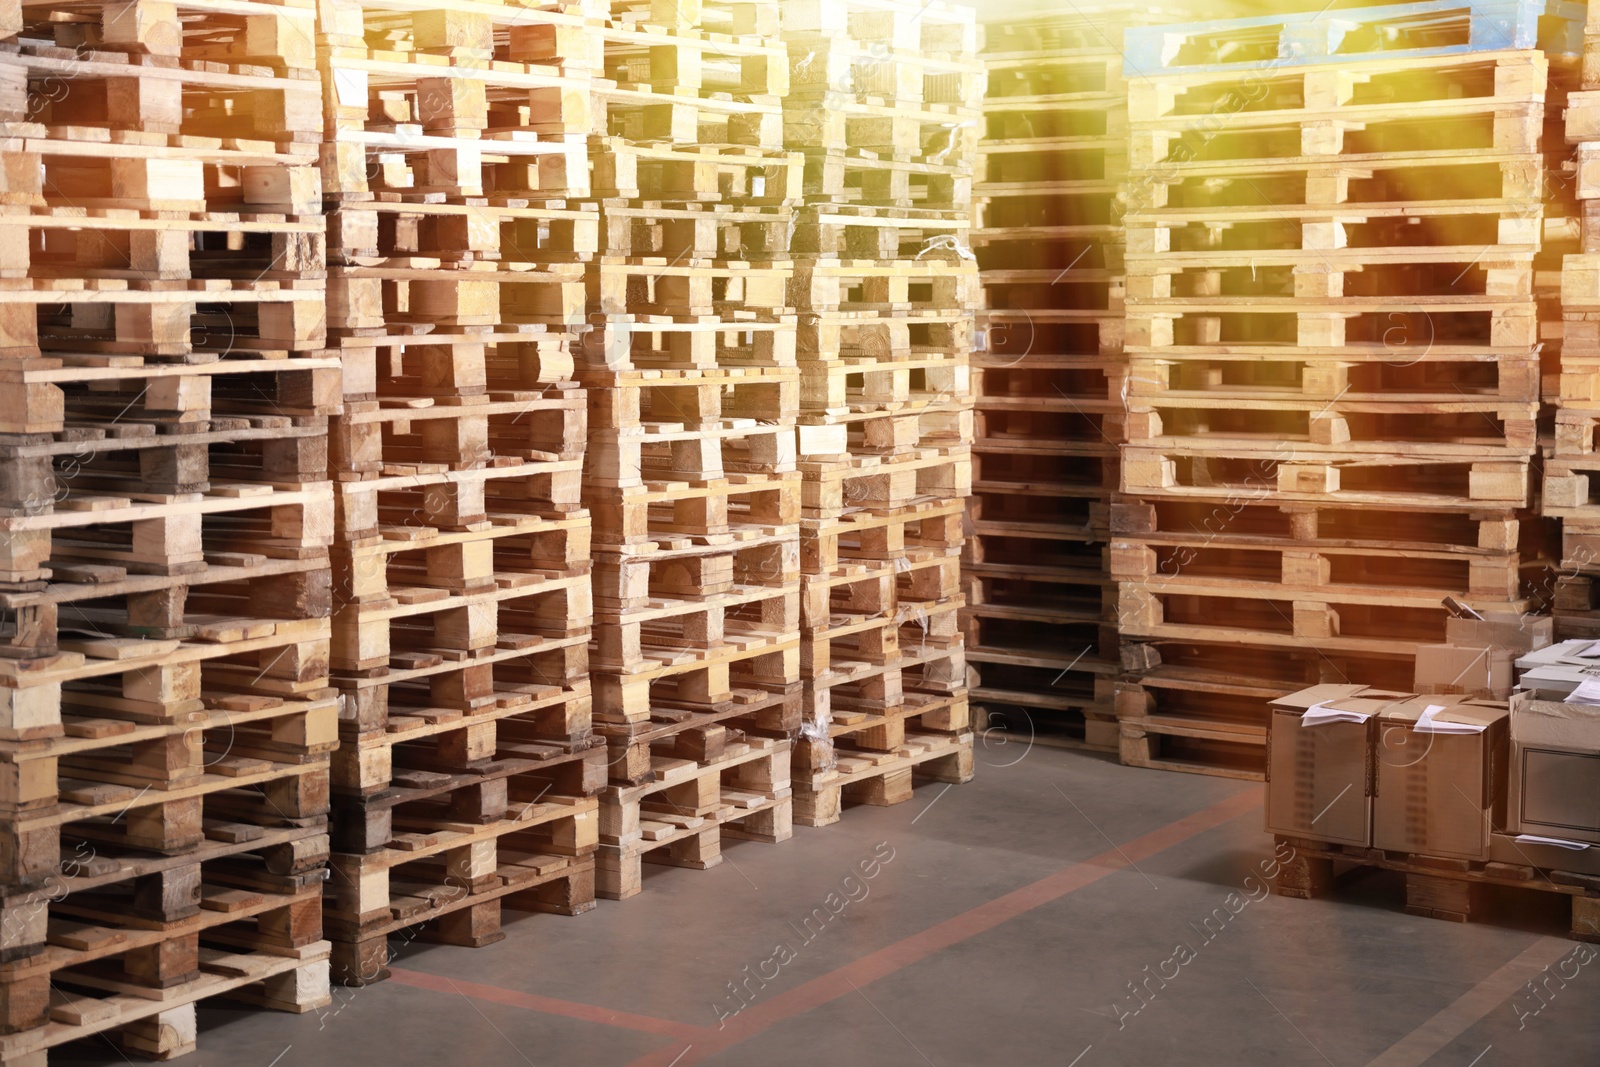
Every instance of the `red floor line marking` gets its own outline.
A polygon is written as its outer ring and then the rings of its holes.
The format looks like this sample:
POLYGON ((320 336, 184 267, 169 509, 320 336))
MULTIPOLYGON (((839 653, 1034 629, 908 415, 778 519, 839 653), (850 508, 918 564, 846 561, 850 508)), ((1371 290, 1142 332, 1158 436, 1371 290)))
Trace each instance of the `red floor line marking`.
POLYGON ((687 1067, 732 1047, 787 1019, 812 1010, 942 950, 1086 886, 1260 807, 1262 791, 1249 789, 1173 823, 964 912, 741 1012, 722 1029, 706 1028, 690 1039, 693 1047, 683 1050, 676 1042, 636 1059, 627 1067, 687 1067))
POLYGON ((485 1001, 606 1025, 673 1037, 675 1041, 633 1061, 628 1067, 687 1067, 746 1040, 788 1018, 810 1011, 950 946, 977 935, 1236 818, 1260 806, 1262 791, 1249 789, 1124 844, 1101 853, 971 909, 743 1011, 722 1029, 699 1026, 397 968, 390 968, 394 982, 451 995, 459 993, 485 1001))
POLYGON ((479 1000, 616 1027, 635 1030, 688 1040, 699 1040, 707 1033, 703 1028, 648 1016, 553 998, 410 970, 391 968, 392 980, 405 985, 453 995, 459 992, 479 1000))
POLYGON ((1529 982, 1539 977, 1544 968, 1558 961, 1574 947, 1574 942, 1552 937, 1542 937, 1370 1062, 1368 1067, 1416 1067, 1426 1062, 1462 1034, 1497 1009, 1529 982))

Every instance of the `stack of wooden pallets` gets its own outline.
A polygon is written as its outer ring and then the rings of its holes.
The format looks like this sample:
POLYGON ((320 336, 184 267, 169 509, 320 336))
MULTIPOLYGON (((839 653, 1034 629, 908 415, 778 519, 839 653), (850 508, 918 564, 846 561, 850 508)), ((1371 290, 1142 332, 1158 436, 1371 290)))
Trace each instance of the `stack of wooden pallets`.
POLYGON ((782 8, 792 83, 784 108, 785 140, 805 156, 804 204, 795 231, 791 301, 800 311, 802 534, 805 721, 795 763, 796 818, 811 826, 834 822, 844 796, 884 805, 909 798, 914 773, 949 781, 967 780, 972 764, 963 639, 958 619, 964 499, 970 492, 972 424, 970 366, 977 271, 966 242, 983 79, 973 11, 953 5, 895 0, 792 0, 782 8))
POLYGON ((578 372, 591 397, 583 498, 594 515, 595 632, 591 650, 597 729, 606 738, 609 784, 602 794, 598 883, 601 896, 619 899, 640 893, 643 862, 704 869, 719 862, 724 839, 784 840, 791 836, 790 743, 800 712, 798 476, 793 442, 801 379, 795 358, 796 317, 786 305, 790 232, 800 181, 800 160, 782 150, 781 101, 788 75, 783 46, 775 40, 777 3, 641 3, 613 0, 601 37, 606 78, 594 89, 593 188, 601 219, 600 255, 585 267, 592 331, 578 372))
POLYGON ((333 871, 326 894, 335 978, 350 985, 383 979, 391 934, 479 946, 499 939, 502 907, 572 914, 591 909, 604 743, 593 733, 587 647, 591 638, 590 518, 580 499, 588 399, 576 382, 572 350, 586 330, 583 272, 599 246, 598 212, 569 198, 586 194, 591 81, 599 74, 598 19, 581 7, 480 4, 464 9, 353 0, 322 0, 316 25, 328 134, 321 151, 330 230, 329 332, 343 364, 343 411, 331 428, 337 499, 332 668, 341 703, 341 747, 335 759, 333 871))
POLYGON ((1535 271, 1544 225, 1546 124, 1560 115, 1547 96, 1547 53, 1571 53, 1571 5, 1509 0, 1469 9, 1434 2, 1128 31, 1128 69, 1147 76, 1130 82, 1131 200, 1127 223, 1127 348, 1130 366, 1122 500, 1112 507, 1112 556, 1127 677, 1116 693, 1125 762, 1252 777, 1261 775, 1265 699, 1322 679, 1408 687, 1415 645, 1441 639, 1447 594, 1485 610, 1518 611, 1528 605, 1523 573, 1545 553, 1529 511, 1541 372, 1535 271))
POLYGON ((1579 77, 1581 89, 1570 94, 1566 111, 1566 137, 1574 153, 1574 167, 1560 187, 1574 198, 1578 245, 1561 265, 1560 348, 1556 361, 1547 357, 1546 398, 1556 406, 1555 433, 1545 459, 1541 504, 1544 515, 1561 520, 1561 562, 1555 578, 1552 606, 1558 638, 1600 637, 1600 446, 1595 433, 1600 424, 1600 6, 1588 9, 1579 77))
POLYGON ((43 1064, 49 1047, 101 1032, 129 1051, 168 1059, 194 1047, 196 1001, 224 994, 301 1012, 328 1002, 328 944, 322 940, 321 885, 328 869, 329 753, 338 745, 336 695, 328 685, 331 493, 327 472, 327 419, 338 408, 337 363, 323 349, 324 233, 316 162, 321 123, 309 8, 286 4, 44 2, 0 4, 0 151, 4 154, 0 247, 0 608, 0 1060, 43 1064))
POLYGON ((1123 351, 1123 188, 1127 175, 1127 91, 1122 72, 1122 29, 1158 18, 1149 8, 1097 7, 1094 12, 987 24, 984 54, 988 75, 975 195, 976 225, 971 238, 984 285, 983 339, 973 370, 977 413, 971 531, 965 553, 967 658, 977 677, 972 699, 994 722, 1017 734, 1114 751, 1119 747, 1113 700, 1118 663, 1114 588, 1106 559, 1109 496, 1117 490, 1126 375, 1123 351))

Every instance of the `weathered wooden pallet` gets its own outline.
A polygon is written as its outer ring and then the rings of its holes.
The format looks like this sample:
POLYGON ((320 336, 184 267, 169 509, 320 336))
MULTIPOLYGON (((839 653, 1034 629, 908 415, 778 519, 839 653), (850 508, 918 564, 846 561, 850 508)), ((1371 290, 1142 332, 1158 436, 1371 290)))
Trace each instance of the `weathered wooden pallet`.
POLYGON ((309 482, 297 488, 277 488, 271 483, 218 483, 212 483, 206 492, 174 494, 128 494, 82 493, 42 514, 21 514, 0 518, 0 536, 11 581, 34 581, 50 563, 110 564, 132 572, 173 574, 203 570, 207 552, 254 552, 270 556, 323 555, 331 538, 331 488, 327 482, 309 482))
POLYGON ((804 195, 809 204, 859 205, 929 212, 967 213, 971 207, 973 182, 971 165, 965 161, 930 162, 896 158, 863 149, 841 151, 797 145, 804 153, 804 195))
POLYGON ((807 575, 845 575, 857 560, 892 564, 896 559, 931 554, 946 555, 958 553, 963 541, 963 501, 956 497, 920 502, 894 510, 852 509, 829 518, 801 520, 801 568, 807 575))
POLYGON ((714 656, 727 649, 753 643, 758 647, 793 636, 799 625, 799 589, 792 583, 736 585, 719 593, 652 595, 646 607, 597 612, 597 633, 591 661, 598 672, 630 674, 642 671, 653 672, 666 664, 714 656))
POLYGON ((1286 647, 1264 656, 1259 648, 1217 644, 1211 631, 1198 640, 1174 640, 1151 644, 1124 639, 1121 656, 1126 676, 1116 684, 1115 704, 1121 736, 1121 761, 1127 765, 1254 780, 1263 777, 1268 702, 1315 683, 1359 678, 1409 691, 1414 669, 1410 657, 1342 653, 1331 649, 1319 654, 1302 646, 1286 647))
POLYGON ((51 290, 42 278, 35 288, 0 288, 0 350, 11 356, 32 358, 61 351, 102 356, 134 356, 188 363, 210 363, 234 353, 258 357, 321 349, 324 343, 322 280, 252 283, 247 280, 194 281, 195 289, 100 289, 88 278, 82 288, 51 290))
POLYGON ((49 1024, 0 1038, 0 1054, 10 1062, 42 1064, 49 1048, 85 1038, 113 1033, 118 1048, 134 1054, 165 1059, 195 1051, 197 1036, 196 1003, 211 998, 227 998, 297 1013, 311 1012, 331 1002, 328 981, 330 943, 318 940, 288 955, 270 951, 249 953, 202 948, 199 953, 199 976, 163 991, 157 1000, 122 983, 100 984, 97 991, 109 996, 60 991, 53 998, 49 1024))
POLYGON ((1553 52, 1576 53, 1583 18, 1579 5, 1538 0, 1496 0, 1459 9, 1442 0, 1425 1, 1342 11, 1332 19, 1323 11, 1150 27, 1129 27, 1124 33, 1128 74, 1214 74, 1259 68, 1268 71, 1325 63, 1418 62, 1437 56, 1458 58, 1509 47, 1523 49, 1546 47, 1553 52))
POLYGON ((1492 886, 1531 890, 1570 898, 1571 939, 1600 943, 1600 876, 1537 866, 1515 839, 1496 834, 1495 841, 1508 843, 1507 858, 1478 862, 1399 853, 1275 835, 1278 850, 1292 849, 1292 858, 1282 864, 1273 884, 1277 895, 1311 900, 1333 892, 1340 877, 1370 867, 1401 873, 1405 876, 1406 913, 1458 922, 1470 921, 1482 904, 1483 891, 1492 886))
MULTIPOLYGON (((762 71, 757 81, 741 84, 738 95, 703 88, 697 96, 682 94, 670 79, 659 85, 633 81, 618 81, 596 86, 593 91, 594 123, 608 134, 632 141, 661 141, 684 146, 708 144, 757 147, 775 151, 784 147, 785 127, 782 103, 787 97, 763 91, 779 78, 786 80, 782 49, 775 51, 770 43, 746 45, 762 71)), ((708 42, 699 46, 714 51, 730 46, 708 42)), ((680 48, 697 42, 677 42, 680 48)), ((629 76, 625 67, 620 73, 629 76)))
POLYGON ((604 785, 607 773, 602 741, 590 731, 588 688, 580 681, 566 687, 565 705, 544 705, 423 724, 397 710, 391 721, 367 698, 355 723, 345 721, 337 790, 332 797, 334 851, 363 855, 398 846, 395 836, 435 821, 486 824, 509 818, 535 798, 590 798, 604 785), (366 727, 389 720, 402 728, 391 734, 376 734, 366 727))
POLYGON ((817 688, 825 688, 835 670, 849 670, 860 664, 893 664, 929 643, 945 647, 958 631, 954 614, 966 605, 959 579, 959 559, 934 557, 844 575, 806 576, 804 583, 805 598, 803 657, 807 677, 817 688), (914 638, 903 651, 902 642, 909 636, 914 638))
POLYGON ((796 316, 782 315, 765 318, 756 310, 729 316, 681 321, 644 315, 607 316, 605 327, 586 335, 582 366, 584 381, 593 383, 596 375, 619 375, 635 373, 726 373, 778 371, 796 366, 796 316))
POLYGON ((841 394, 838 373, 874 374, 872 391, 884 387, 900 389, 892 375, 915 369, 926 360, 940 390, 964 393, 963 368, 974 343, 972 315, 961 307, 911 306, 899 297, 911 295, 910 290, 870 289, 872 304, 857 309, 825 311, 807 314, 797 333, 798 356, 808 380, 807 406, 841 410, 857 389, 847 382, 841 394), (940 368, 952 371, 940 381, 940 368))
POLYGON ((549 575, 530 568, 522 571, 494 572, 482 578, 469 577, 456 589, 425 586, 390 588, 386 599, 365 598, 341 604, 334 612, 331 663, 335 670, 360 671, 387 666, 395 652, 467 656, 497 647, 516 646, 533 650, 544 642, 589 636, 593 614, 588 574, 549 575))
POLYGON ((898 752, 905 743, 908 729, 923 735, 958 736, 973 726, 965 688, 949 691, 905 689, 897 703, 884 706, 869 702, 858 704, 842 695, 836 705, 812 712, 799 732, 792 758, 797 775, 823 775, 836 768, 840 755, 848 758, 860 752, 869 758, 898 752))
POLYGON ((679 481, 651 481, 642 486, 625 488, 590 486, 586 497, 595 519, 595 543, 615 545, 639 545, 649 542, 675 541, 731 547, 746 539, 771 537, 784 527, 791 527, 799 520, 801 483, 798 473, 775 475, 729 474, 723 478, 699 482, 679 481))
POLYGON ((659 7, 650 0, 605 0, 605 14, 610 24, 621 26, 648 25, 672 30, 676 34, 693 33, 722 34, 737 38, 752 37, 771 38, 778 31, 780 11, 778 0, 704 0, 699 5, 659 7))
MULTIPOLYGON (((295 892, 322 880, 329 842, 326 815, 272 826, 218 819, 205 820, 203 841, 182 854, 165 855, 98 842, 69 842, 51 861, 53 865, 43 878, 7 885, 0 893, 6 936, 1 958, 7 963, 26 961, 49 951, 50 920, 57 905, 74 895, 86 900, 116 899, 119 912, 156 926, 195 916, 201 904, 193 889, 203 881, 295 892)), ((13 970, 29 970, 25 962, 13 970)))
MULTIPOLYGON (((265 827, 323 825, 329 802, 327 757, 276 752, 231 756, 214 733, 210 739, 218 748, 203 755, 202 771, 165 783, 104 770, 95 772, 107 782, 68 779, 55 804, 8 817, 3 831, 8 859, 4 873, 7 884, 36 884, 50 875, 57 866, 63 842, 85 842, 89 848, 140 849, 179 859, 202 847, 208 822, 241 822, 265 827)), ((172 735, 181 744, 184 735, 172 735)))
MULTIPOLYGON (((592 434, 586 458, 585 480, 594 487, 625 488, 676 480, 702 483, 725 478, 729 473, 760 476, 789 474, 796 470, 794 427, 790 418, 720 418, 711 423, 649 421, 632 428, 601 427, 592 434)), ((799 390, 789 390, 792 398, 799 390)))
POLYGON ((1003 766, 1023 757, 1032 742, 1115 753, 1119 751, 1120 733, 1114 705, 1114 679, 1120 668, 1116 662, 1091 657, 1061 656, 1054 648, 1003 648, 991 646, 969 646, 967 655, 974 685, 969 690, 974 728, 988 749, 993 748, 991 764, 1003 766))
POLYGON ((601 795, 599 851, 597 857, 598 894, 609 899, 624 899, 641 893, 643 861, 704 870, 721 862, 721 844, 724 838, 747 838, 776 843, 791 837, 790 741, 753 737, 726 747, 720 756, 703 764, 686 759, 653 757, 654 781, 644 785, 610 786, 601 795))
POLYGON ((487 821, 453 820, 445 813, 396 816, 396 835, 384 848, 364 854, 333 853, 325 900, 325 924, 334 945, 333 977, 345 985, 367 985, 386 979, 389 935, 428 922, 422 938, 477 948, 503 939, 500 924, 502 906, 575 915, 593 909, 593 856, 599 819, 597 798, 547 796, 542 799, 519 798, 505 814, 487 821))
POLYGON ((323 249, 324 221, 317 215, 268 214, 270 207, 231 204, 177 218, 178 212, 47 206, 0 213, 0 237, 9 251, 1 277, 44 279, 64 288, 88 287, 89 282, 123 282, 133 288, 180 281, 237 279, 279 281, 318 276, 325 268, 323 249), (243 207, 245 213, 226 208, 243 207))
MULTIPOLYGON (((1270 575, 1252 577, 1247 567, 1242 574, 1220 578, 1187 571, 1120 582, 1117 598, 1117 626, 1128 637, 1188 639, 1242 644, 1261 648, 1288 649, 1307 645, 1332 653, 1413 656, 1417 645, 1443 641, 1445 612, 1439 588, 1333 583, 1319 587, 1299 578, 1284 582, 1270 575)), ((1529 602, 1519 596, 1495 601, 1481 595, 1473 600, 1495 610, 1518 612, 1526 610, 1529 602)), ((1514 558, 1505 562, 1501 591, 1521 592, 1514 558)))
POLYGON ((802 682, 766 681, 757 686, 742 685, 731 690, 731 698, 715 703, 680 702, 664 699, 652 703, 648 721, 598 724, 595 731, 606 739, 608 775, 612 784, 643 785, 655 780, 654 759, 660 757, 707 763, 720 758, 730 746, 740 743, 746 733, 778 739, 793 739, 802 724, 802 682))
MULTIPOLYGON (((339 533, 348 544, 373 545, 379 537, 395 543, 395 551, 404 552, 411 541, 428 541, 440 531, 451 533, 483 533, 490 540, 527 530, 582 530, 587 513, 578 506, 583 474, 581 458, 547 462, 510 462, 468 470, 446 470, 414 464, 387 466, 375 477, 358 475, 338 485, 339 533)), ((551 544, 549 552, 534 552, 531 558, 555 560, 558 544, 551 544)))
POLYGON ((910 549, 890 560, 864 560, 848 562, 825 574, 807 574, 801 578, 801 624, 813 634, 840 625, 852 625, 867 619, 892 617, 902 606, 933 605, 961 594, 961 562, 956 546, 939 549, 910 549))
POLYGON ((846 800, 883 807, 911 800, 914 777, 956 784, 971 780, 973 773, 973 739, 969 731, 955 734, 908 732, 902 745, 892 752, 840 751, 834 768, 795 779, 795 819, 805 826, 825 826, 839 821, 846 800))
POLYGON ((435 472, 569 462, 583 458, 587 409, 584 391, 567 389, 548 394, 532 391, 449 398, 459 402, 436 403, 433 398, 397 399, 350 405, 333 425, 331 447, 345 477, 407 468, 435 472))
POLYGON ((758 588, 789 589, 799 581, 797 530, 791 527, 777 527, 723 544, 701 544, 690 538, 667 538, 629 546, 600 545, 595 551, 593 581, 596 606, 600 612, 619 613, 646 609, 663 598, 693 599, 758 588))
MULTIPOLYGON (((716 216, 739 216, 741 210, 761 205, 789 206, 800 202, 802 157, 796 152, 777 152, 750 145, 633 143, 617 136, 592 141, 589 151, 595 167, 593 195, 604 198, 688 203, 706 202, 701 211, 688 213, 704 215, 710 208, 716 216)), ((605 210, 609 214, 618 207, 607 203, 605 210)))
POLYGON ((908 208, 853 204, 810 205, 798 209, 790 247, 797 260, 891 260, 914 257, 925 250, 961 244, 972 222, 965 210, 908 208))
POLYGON ((660 316, 668 319, 716 321, 726 328, 746 312, 750 318, 769 321, 794 314, 784 303, 785 287, 789 274, 786 263, 777 261, 697 260, 686 257, 673 261, 660 257, 644 257, 638 262, 617 262, 608 256, 586 270, 591 308, 604 315, 660 316))
POLYGON ((785 205, 746 204, 737 200, 681 201, 647 190, 647 195, 661 199, 610 200, 603 203, 601 245, 604 256, 641 263, 697 266, 725 261, 749 263, 764 267, 786 268, 789 264, 790 234, 794 224, 794 209, 785 205))
MULTIPOLYGON (((677 644, 645 649, 626 669, 602 668, 592 676, 596 697, 595 718, 598 723, 626 725, 649 723, 659 708, 716 710, 742 698, 740 691, 784 690, 800 680, 800 633, 792 621, 786 625, 741 625, 737 632, 728 633, 720 644, 707 648, 685 648, 677 644)), ((790 605, 799 598, 795 590, 780 594, 790 605)))
POLYGON ((122 886, 123 891, 88 891, 50 906, 43 924, 46 939, 32 955, 0 965, 0 981, 5 1009, 0 1032, 19 1039, 79 1012, 98 1017, 100 1006, 91 998, 83 1004, 81 990, 124 992, 150 1000, 165 1000, 169 991, 201 976, 206 953, 225 947, 233 951, 293 958, 322 940, 321 883, 326 857, 326 837, 322 837, 322 854, 299 873, 272 873, 259 858, 246 854, 192 868, 188 889, 186 906, 162 906, 149 886, 122 886))
POLYGON ((424 667, 371 678, 335 678, 349 705, 340 726, 342 745, 332 758, 333 787, 341 798, 347 794, 363 798, 357 806, 346 805, 339 829, 342 850, 383 841, 380 810, 417 796, 422 785, 441 791, 452 781, 476 786, 494 779, 533 772, 562 778, 562 792, 580 796, 592 791, 581 779, 594 773, 587 754, 592 743, 590 687, 583 676, 561 680, 558 672, 569 668, 559 657, 510 659, 495 653, 446 673, 424 667), (554 771, 573 759, 584 767, 554 771))
POLYGON ((538 205, 503 196, 464 199, 460 202, 440 202, 440 197, 394 193, 375 201, 342 200, 327 217, 329 262, 342 266, 404 266, 408 260, 437 260, 442 265, 504 261, 519 263, 567 263, 588 260, 601 250, 601 216, 597 205, 578 203, 564 206, 538 205))
POLYGON ((798 465, 804 477, 802 496, 804 514, 816 517, 834 517, 850 510, 901 510, 921 503, 969 496, 972 477, 971 444, 940 441, 935 445, 886 456, 874 455, 827 454, 802 457, 798 465))
POLYGON ((1075 355, 1119 356, 1124 347, 1125 320, 1123 315, 1095 309, 1079 309, 1051 306, 1046 308, 988 309, 977 313, 979 342, 973 352, 973 367, 1019 367, 1037 358, 1042 369, 1050 366, 1052 361, 1075 355))
POLYGON ((964 686, 966 675, 964 639, 957 624, 961 598, 931 610, 909 607, 902 612, 910 621, 876 620, 838 627, 826 643, 807 634, 801 643, 814 672, 806 678, 805 707, 808 722, 825 722, 836 705, 843 712, 879 714, 903 704, 909 691, 922 690, 931 693, 949 693, 964 686), (839 648, 832 647, 832 638, 840 641, 839 648))
MULTIPOLYGON (((952 345, 908 344, 908 350, 874 351, 873 340, 892 340, 899 330, 887 324, 854 332, 854 345, 846 341, 852 331, 840 330, 839 345, 831 352, 807 352, 801 367, 802 425, 816 427, 842 426, 855 445, 894 449, 949 430, 971 441, 972 429, 958 413, 968 410, 973 392, 965 341, 970 335, 966 329, 940 329, 946 323, 929 323, 928 340, 950 338, 952 345)), ((833 444, 826 429, 808 431, 820 440, 803 443, 802 451, 820 451, 833 444)))
POLYGON ((49 457, 61 467, 101 451, 156 446, 142 439, 160 436, 202 435, 194 443, 259 439, 292 427, 316 427, 319 419, 339 411, 338 360, 324 356, 262 360, 236 358, 200 365, 147 363, 140 357, 102 357, 60 354, 8 371, 0 381, 5 407, 0 423, 0 457, 49 457))
POLYGON ((803 310, 817 312, 887 312, 897 318, 910 311, 945 313, 974 309, 979 299, 977 265, 956 255, 937 252, 924 258, 886 262, 864 261, 810 262, 797 265, 788 284, 789 302, 803 310))
POLYGON ((1399 453, 1356 458, 1298 461, 1291 447, 1274 454, 1270 449, 1214 448, 1187 442, 1161 449, 1125 447, 1122 458, 1124 491, 1146 498, 1186 498, 1219 501, 1242 492, 1250 499, 1277 504, 1358 504, 1388 508, 1455 511, 1491 509, 1506 510, 1529 506, 1529 460, 1515 456, 1496 461, 1474 461, 1465 454, 1451 459, 1415 458, 1399 453))
MULTIPOLYGON (((809 87, 790 91, 783 99, 782 125, 785 142, 843 154, 855 151, 879 152, 912 161, 940 164, 971 159, 976 145, 981 113, 976 101, 956 99, 949 102, 896 101, 870 95, 847 94, 827 89, 809 87)), ((959 72, 942 76, 970 87, 982 82, 959 72)))

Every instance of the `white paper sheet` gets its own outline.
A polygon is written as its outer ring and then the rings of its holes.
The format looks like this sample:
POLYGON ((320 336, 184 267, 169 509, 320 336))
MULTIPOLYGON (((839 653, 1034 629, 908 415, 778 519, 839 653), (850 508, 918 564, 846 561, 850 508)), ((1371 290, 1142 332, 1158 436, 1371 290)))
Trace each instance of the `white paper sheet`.
POLYGON ((1588 678, 1575 687, 1566 699, 1566 703, 1573 703, 1591 705, 1600 705, 1600 678, 1588 678))
POLYGON ((1338 722, 1364 723, 1371 718, 1371 713, 1365 713, 1341 710, 1330 707, 1325 702, 1308 708, 1302 715, 1301 724, 1303 728, 1338 722))
POLYGON ((1452 735, 1468 735, 1481 733, 1485 731, 1487 725, 1446 722, 1437 721, 1436 716, 1446 710, 1446 706, 1428 705, 1413 726, 1413 732, 1452 735))
POLYGON ((1523 834, 1515 836, 1514 841, 1524 844, 1553 846, 1575 851, 1582 851, 1591 847, 1590 843, 1576 842, 1539 836, 1523 834))

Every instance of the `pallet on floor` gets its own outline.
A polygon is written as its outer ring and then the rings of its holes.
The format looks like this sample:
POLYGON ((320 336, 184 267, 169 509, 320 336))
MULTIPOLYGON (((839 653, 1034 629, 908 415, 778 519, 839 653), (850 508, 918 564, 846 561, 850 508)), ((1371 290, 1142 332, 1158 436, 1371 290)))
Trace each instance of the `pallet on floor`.
POLYGON ((825 826, 839 821, 846 800, 877 806, 887 806, 911 800, 914 779, 918 777, 955 784, 970 781, 973 775, 972 735, 968 732, 928 734, 907 730, 904 743, 893 752, 872 752, 854 749, 838 752, 834 768, 795 779, 795 820, 805 826, 825 826))
POLYGON ((1282 863, 1273 885, 1277 895, 1312 900, 1335 891, 1337 878, 1362 869, 1375 868, 1404 874, 1406 913, 1457 922, 1468 922, 1482 909, 1484 893, 1491 887, 1534 891, 1568 897, 1570 904, 1570 938, 1581 941, 1600 942, 1600 875, 1548 868, 1535 864, 1517 839, 1496 834, 1491 853, 1503 857, 1481 862, 1406 854, 1281 836, 1274 837, 1279 850, 1292 849, 1292 858, 1282 863))
POLYGON ((626 899, 642 892, 642 863, 649 862, 703 870, 720 863, 723 839, 752 839, 775 843, 792 837, 792 800, 790 782, 790 741, 752 737, 728 745, 718 757, 704 763, 673 757, 653 757, 653 781, 639 785, 608 787, 601 795, 601 842, 597 858, 598 893, 608 899, 626 899))
MULTIPOLYGON (((333 948, 332 977, 344 985, 368 985, 388 978, 389 936, 424 923, 429 924, 412 936, 475 948, 504 939, 500 926, 502 907, 575 915, 594 908, 593 881, 598 802, 594 797, 547 796, 535 781, 512 778, 492 811, 453 812, 448 794, 408 802, 394 817, 394 835, 383 847, 361 854, 334 852, 325 900, 325 920, 333 948)), ((474 790, 473 797, 486 800, 489 794, 474 790)))

